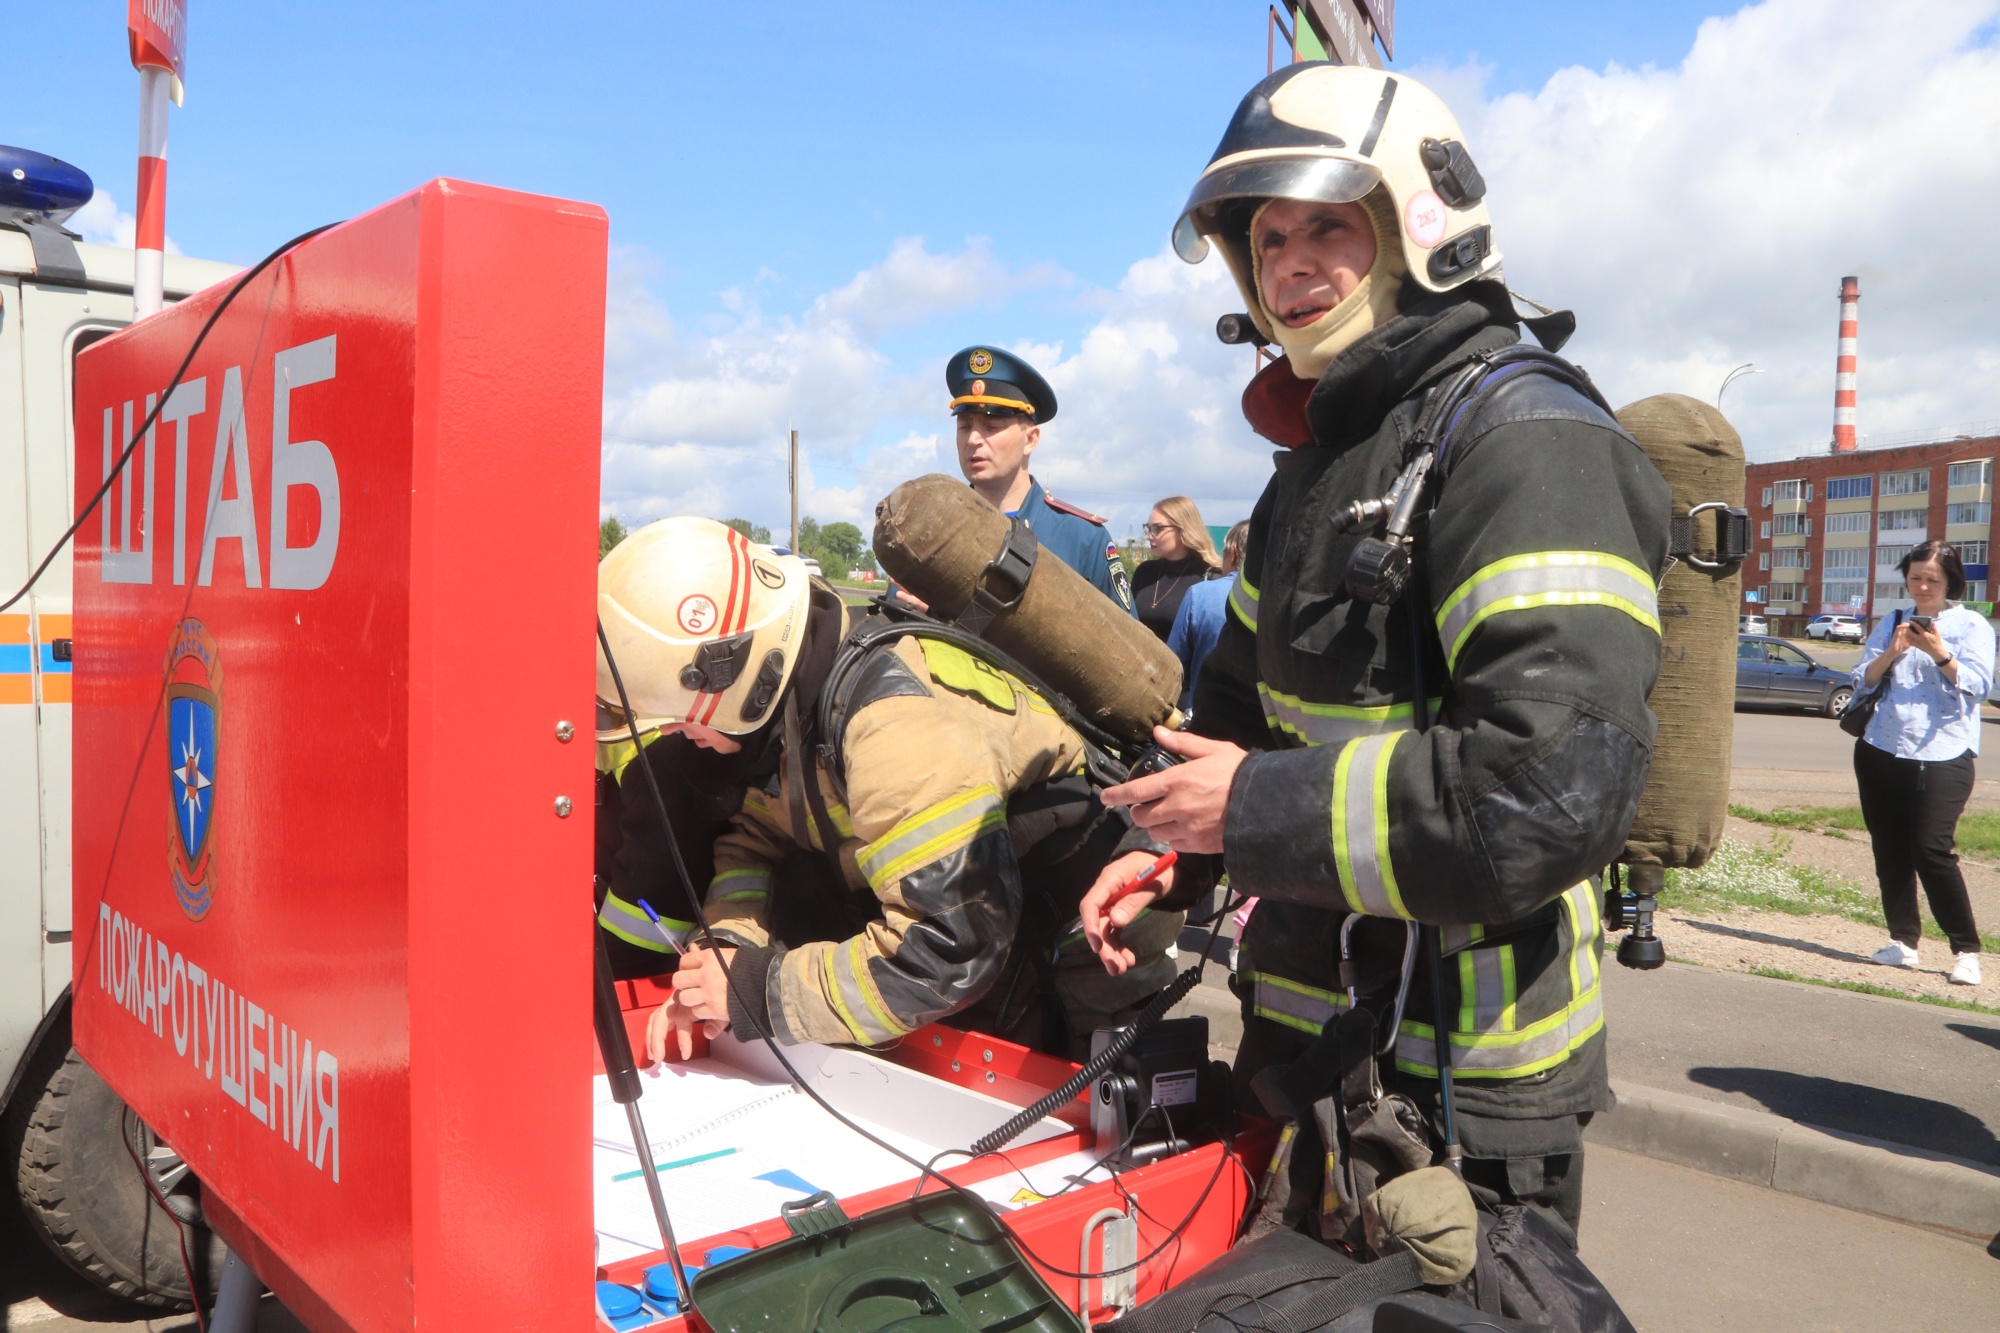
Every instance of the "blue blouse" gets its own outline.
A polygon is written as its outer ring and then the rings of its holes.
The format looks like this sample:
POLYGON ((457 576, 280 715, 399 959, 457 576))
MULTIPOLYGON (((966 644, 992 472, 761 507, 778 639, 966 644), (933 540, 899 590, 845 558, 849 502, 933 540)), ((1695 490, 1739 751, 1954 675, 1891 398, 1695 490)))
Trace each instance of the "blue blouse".
MULTIPOLYGON (((1889 684, 1863 737, 1869 744, 1898 757, 1936 763, 1979 752, 1981 725, 1980 706, 1992 687, 1996 632, 1985 617, 1960 605, 1948 605, 1934 623, 1945 644, 1957 659, 1957 684, 1950 683, 1927 654, 1913 647, 1887 670, 1889 684)), ((1866 689, 1865 672, 1870 663, 1885 651, 1894 631, 1894 617, 1886 617, 1876 627, 1852 676, 1857 693, 1866 689)))

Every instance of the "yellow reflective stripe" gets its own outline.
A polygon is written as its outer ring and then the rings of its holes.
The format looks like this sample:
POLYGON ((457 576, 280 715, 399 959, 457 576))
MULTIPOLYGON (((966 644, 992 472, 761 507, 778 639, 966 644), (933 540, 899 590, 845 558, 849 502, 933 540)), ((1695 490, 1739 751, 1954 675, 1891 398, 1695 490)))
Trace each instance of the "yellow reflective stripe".
POLYGON ((1005 805, 997 789, 991 783, 983 783, 966 792, 923 810, 898 824, 885 835, 862 849, 856 861, 866 880, 877 891, 916 868, 957 850, 990 830, 1005 828, 1005 805))
POLYGON ((1499 1021, 1501 1031, 1515 1031, 1518 1027, 1518 987, 1514 946, 1508 943, 1498 947, 1501 975, 1501 991, 1503 998, 1499 1021))
MULTIPOLYGON (((1256 685, 1268 726, 1276 733, 1292 736, 1310 745, 1334 744, 1391 731, 1414 729, 1414 702, 1375 706, 1359 706, 1311 703, 1273 689, 1261 681, 1256 685)), ((1442 705, 1441 697, 1427 701, 1431 717, 1442 705)))
POLYGON ((1455 669, 1456 659, 1473 630, 1491 616, 1505 612, 1552 606, 1607 606, 1624 612, 1660 634, 1656 589, 1652 579, 1635 564, 1603 551, 1536 552, 1502 559, 1483 567, 1452 592, 1435 616, 1449 667, 1455 669))
POLYGON ((827 945, 822 947, 821 955, 824 989, 839 1018, 859 1044, 870 1044, 869 1037, 845 1001, 834 965, 834 961, 839 945, 827 945))
POLYGON ((1490 949, 1468 949, 1458 955, 1460 991, 1460 1009, 1457 1032, 1512 1032, 1517 1026, 1514 953, 1512 944, 1503 944, 1490 949))
POLYGON ((1227 604, 1245 626, 1254 633, 1257 631, 1259 594, 1240 570, 1227 599, 1227 604))
POLYGON ((886 1035, 878 1040, 886 1040, 903 1035, 910 1029, 892 1016, 881 1002, 868 974, 868 956, 864 937, 858 935, 850 939, 848 967, 854 978, 855 988, 872 1016, 886 1035))
MULTIPOLYGON (((623 772, 638 752, 629 739, 612 742, 598 742, 596 749, 596 767, 599 772, 608 774, 621 783, 623 772)), ((642 745, 649 746, 661 737, 658 731, 642 732, 642 745)))
POLYGON ((738 868, 719 872, 712 878, 707 897, 708 902, 750 902, 768 898, 773 876, 769 870, 761 868, 738 868))
MULTIPOLYGON (((632 944, 658 953, 678 953, 672 940, 637 907, 608 892, 597 918, 598 924, 609 933, 632 944)), ((662 916, 662 922, 667 928, 684 934, 693 929, 693 924, 662 916)))
POLYGON ((1337 757, 1331 805, 1332 839, 1341 891, 1352 911, 1374 916, 1414 919, 1404 905, 1390 861, 1387 791, 1391 755, 1404 732, 1392 732, 1351 742, 1337 757))

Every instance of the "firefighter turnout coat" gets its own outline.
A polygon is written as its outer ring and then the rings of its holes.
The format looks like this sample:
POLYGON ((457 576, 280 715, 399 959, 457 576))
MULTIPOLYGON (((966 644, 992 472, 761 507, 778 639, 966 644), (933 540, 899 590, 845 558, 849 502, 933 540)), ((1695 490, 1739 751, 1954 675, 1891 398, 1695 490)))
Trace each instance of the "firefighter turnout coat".
POLYGON ((1245 392, 1246 416, 1282 449, 1255 511, 1226 626, 1196 688, 1194 730, 1250 747, 1228 799, 1224 860, 1234 890, 1261 898, 1242 943, 1247 1055, 1280 1061, 1349 1003, 1339 980, 1340 923, 1352 913, 1368 918, 1354 934, 1361 971, 1396 973, 1406 919, 1442 926, 1444 1014, 1433 1015, 1427 967, 1420 961, 1394 1051, 1394 1084, 1429 1106, 1435 1099, 1434 1021, 1447 1024, 1462 1141, 1469 1156, 1508 1158, 1578 1150, 1576 1114, 1608 1108, 1599 977, 1600 897, 1592 879, 1618 855, 1646 779, 1655 724, 1645 702, 1661 661, 1655 590, 1667 555, 1669 500, 1666 484, 1611 416, 1582 393, 1542 374, 1521 374, 1480 396, 1456 429, 1405 593, 1386 608, 1351 599, 1344 578, 1350 552, 1370 530, 1337 533, 1334 511, 1386 492, 1399 473, 1424 392, 1467 358, 1519 340, 1511 308, 1499 284, 1480 281, 1445 296, 1418 294, 1399 315, 1339 355, 1315 385, 1297 380, 1280 361, 1245 392))
POLYGON ((1046 984, 1059 999, 1069 1028, 1062 1049, 1086 1049, 1092 1028, 1128 1018, 1173 978, 1165 949, 1177 938, 1181 914, 1158 911, 1143 924, 1140 967, 1123 979, 1107 977, 1074 925, 1077 900, 1115 850, 1153 846, 1117 811, 1104 808, 1084 776, 1084 743, 1051 707, 1019 680, 949 643, 907 638, 868 647, 833 715, 837 745, 788 748, 774 778, 750 792, 715 847, 705 914, 718 937, 737 946, 730 1018, 739 1029, 751 1023, 785 1041, 881 1045, 949 1015, 1003 1036, 1046 984), (837 861, 839 883, 862 904, 855 933, 786 946, 773 931, 773 894, 785 891, 779 868, 801 847, 837 861))

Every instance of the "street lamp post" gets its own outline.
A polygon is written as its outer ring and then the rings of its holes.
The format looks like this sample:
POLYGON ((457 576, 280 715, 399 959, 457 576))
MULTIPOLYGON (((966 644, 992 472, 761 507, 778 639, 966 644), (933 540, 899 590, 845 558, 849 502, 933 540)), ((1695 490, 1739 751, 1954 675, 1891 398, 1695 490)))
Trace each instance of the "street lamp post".
POLYGON ((1762 368, 1757 367, 1752 363, 1745 363, 1730 371, 1719 388, 1716 397, 1716 407, 1720 410, 1723 396, 1730 384, 1739 377, 1750 374, 1763 373, 1762 368))

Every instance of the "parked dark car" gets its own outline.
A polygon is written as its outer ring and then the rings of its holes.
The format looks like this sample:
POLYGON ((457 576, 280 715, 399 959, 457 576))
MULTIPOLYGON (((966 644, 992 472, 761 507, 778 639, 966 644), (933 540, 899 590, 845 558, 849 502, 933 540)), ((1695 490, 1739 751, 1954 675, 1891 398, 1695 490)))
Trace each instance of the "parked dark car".
POLYGON ((1736 706, 1800 708, 1834 718, 1844 710, 1853 692, 1848 672, 1821 663, 1794 645, 1772 637, 1739 634, 1736 687, 1736 706))

